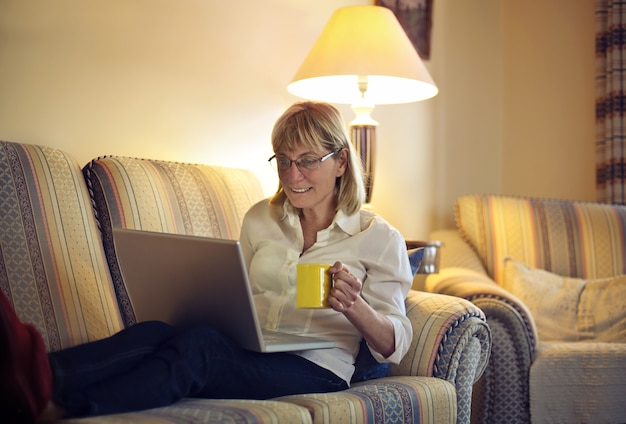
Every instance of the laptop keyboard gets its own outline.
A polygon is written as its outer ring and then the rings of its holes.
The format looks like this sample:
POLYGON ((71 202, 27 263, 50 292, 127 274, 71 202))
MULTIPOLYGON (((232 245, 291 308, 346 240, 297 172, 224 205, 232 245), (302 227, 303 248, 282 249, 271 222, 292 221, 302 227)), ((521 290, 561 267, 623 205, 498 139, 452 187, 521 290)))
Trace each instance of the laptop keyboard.
POLYGON ((292 334, 276 332, 276 331, 262 329, 263 340, 267 343, 272 343, 289 342, 302 336, 292 334))

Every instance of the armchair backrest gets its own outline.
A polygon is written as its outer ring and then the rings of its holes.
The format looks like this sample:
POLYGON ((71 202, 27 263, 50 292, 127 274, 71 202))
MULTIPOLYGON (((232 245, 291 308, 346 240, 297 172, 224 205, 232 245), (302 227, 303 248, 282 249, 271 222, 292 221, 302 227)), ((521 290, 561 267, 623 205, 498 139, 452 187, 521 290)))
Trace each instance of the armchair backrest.
POLYGON ((83 170, 91 194, 96 208, 97 216, 103 232, 110 226, 134 229, 220 238, 238 239, 243 216, 252 205, 263 198, 263 193, 257 177, 249 170, 215 166, 113 156, 92 160, 83 170))
POLYGON ((455 219, 459 232, 478 254, 491 277, 501 284, 504 258, 510 256, 531 267, 543 269, 560 275, 579 278, 600 278, 626 273, 626 206, 574 201, 492 195, 469 195, 458 198, 455 205, 455 219))
POLYGON ((42 335, 47 348, 53 351, 109 336, 121 330, 122 324, 100 237, 92 211, 90 199, 78 164, 66 153, 54 148, 0 141, 0 289, 10 300, 20 319, 33 324, 42 335))
POLYGON ((116 227, 218 238, 238 239, 244 215, 251 206, 263 198, 263 192, 260 183, 255 174, 248 170, 215 166, 113 156, 95 159, 82 169, 93 203, 118 301, 125 325, 132 325, 136 320, 125 286, 114 249, 112 228, 116 227))

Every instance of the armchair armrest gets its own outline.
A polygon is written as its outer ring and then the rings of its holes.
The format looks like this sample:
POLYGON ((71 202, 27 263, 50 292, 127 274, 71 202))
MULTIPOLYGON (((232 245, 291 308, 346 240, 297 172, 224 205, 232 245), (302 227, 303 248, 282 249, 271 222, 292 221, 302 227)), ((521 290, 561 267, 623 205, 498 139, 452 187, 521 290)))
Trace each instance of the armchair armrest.
POLYGON ((480 381, 474 386, 472 416, 472 422, 531 422, 528 412, 530 367, 534 359, 537 334, 533 318, 527 308, 521 301, 489 279, 486 275, 465 268, 448 268, 441 270, 440 274, 429 276, 426 283, 428 290, 466 298, 483 311, 492 334, 493 341, 489 363, 480 381))
POLYGON ((490 324, 494 320, 498 320, 504 325, 508 333, 515 335, 518 342, 518 346, 523 349, 531 363, 538 338, 536 326, 531 313, 521 300, 494 282, 485 272, 459 267, 448 267, 440 270, 438 274, 429 275, 425 283, 425 291, 433 293, 437 293, 460 297, 469 300, 484 312, 490 324))
POLYGON ((455 386, 457 394, 457 407, 459 422, 468 422, 471 405, 472 386, 482 375, 487 365, 491 346, 491 334, 482 311, 472 303, 460 298, 411 290, 406 298, 407 315, 411 321, 414 333, 413 340, 408 353, 399 364, 391 366, 390 374, 395 376, 404 375, 436 377, 446 380, 455 386))
POLYGON ((461 297, 469 300, 480 308, 486 315, 488 322, 495 318, 508 322, 508 330, 526 340, 528 355, 532 358, 538 338, 535 323, 531 313, 521 300, 497 284, 487 273, 475 251, 463 240, 456 230, 438 230, 431 235, 444 242, 441 254, 442 258, 441 271, 437 274, 432 274, 427 277, 424 286, 425 291, 461 297))
POLYGON ((531 422, 528 413, 529 391, 529 371, 535 355, 535 349, 538 338, 534 320, 530 312, 522 301, 498 285, 488 276, 477 255, 461 238, 455 231, 437 231, 437 239, 443 239, 442 264, 439 274, 429 275, 424 284, 426 291, 460 297, 470 301, 484 312, 491 332, 493 341, 488 365, 481 379, 474 388, 474 398, 472 412, 472 421, 479 422, 531 422))

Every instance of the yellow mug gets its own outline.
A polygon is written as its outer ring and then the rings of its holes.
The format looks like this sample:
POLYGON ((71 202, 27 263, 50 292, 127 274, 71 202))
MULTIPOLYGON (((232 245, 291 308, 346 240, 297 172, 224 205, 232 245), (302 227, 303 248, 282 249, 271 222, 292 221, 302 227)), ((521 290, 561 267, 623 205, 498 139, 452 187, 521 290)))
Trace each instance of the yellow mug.
POLYGON ((328 271, 331 265, 325 264, 306 263, 297 265, 296 291, 296 308, 329 308, 328 298, 332 287, 332 279, 328 271))

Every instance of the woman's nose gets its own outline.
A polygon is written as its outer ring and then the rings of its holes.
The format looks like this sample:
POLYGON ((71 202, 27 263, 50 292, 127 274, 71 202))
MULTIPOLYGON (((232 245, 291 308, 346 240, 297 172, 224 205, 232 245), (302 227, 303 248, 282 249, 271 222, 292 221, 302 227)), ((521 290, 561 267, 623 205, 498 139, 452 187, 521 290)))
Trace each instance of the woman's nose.
POLYGON ((285 171, 284 172, 285 175, 291 180, 297 179, 304 176, 303 175, 303 174, 297 166, 295 162, 292 162, 290 168, 285 171))

